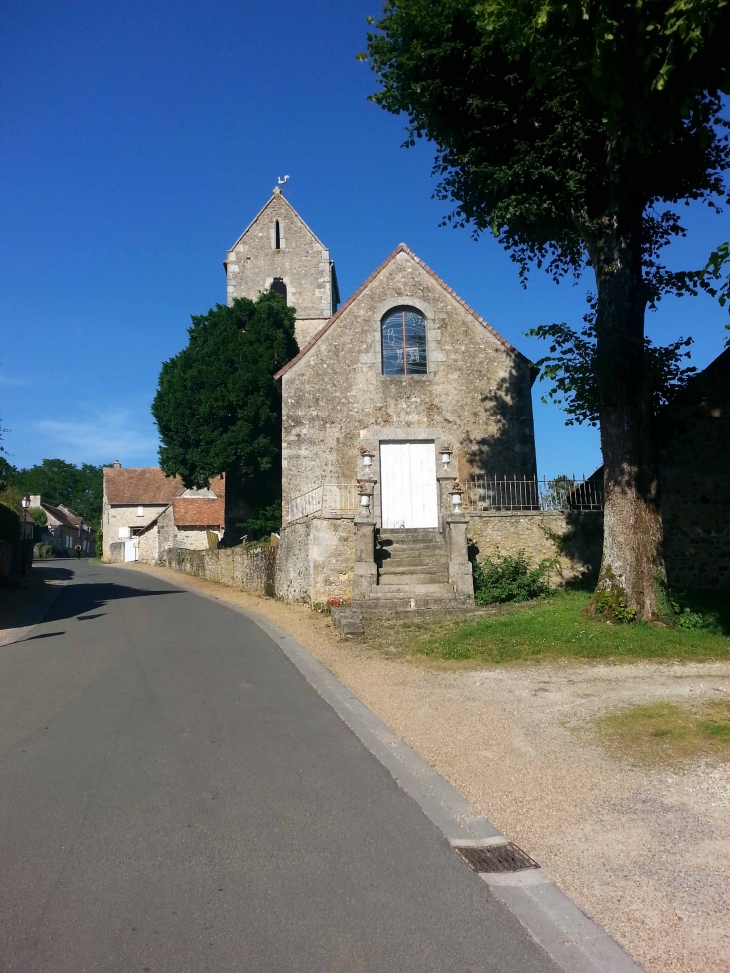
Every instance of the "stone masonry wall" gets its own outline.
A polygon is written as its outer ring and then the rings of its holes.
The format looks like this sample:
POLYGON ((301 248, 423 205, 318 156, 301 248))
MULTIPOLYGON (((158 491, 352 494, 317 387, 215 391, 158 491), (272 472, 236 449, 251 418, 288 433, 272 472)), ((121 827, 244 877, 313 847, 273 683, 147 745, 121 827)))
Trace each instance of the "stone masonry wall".
POLYGON ((551 583, 558 584, 583 576, 598 575, 602 549, 603 514, 592 512, 507 512, 505 513, 471 514, 467 531, 472 553, 479 562, 486 556, 493 556, 498 549, 503 554, 515 555, 523 549, 534 563, 559 556, 559 570, 551 572, 551 583))
POLYGON ((247 550, 243 547, 201 550, 174 548, 167 551, 167 564, 170 568, 215 582, 244 589, 260 595, 273 596, 276 570, 277 547, 262 546, 247 550))
POLYGON ((355 556, 355 527, 352 519, 322 519, 311 520, 309 539, 309 558, 311 583, 310 598, 313 603, 324 602, 331 598, 351 598, 355 556))
POLYGON ((669 585, 676 589, 696 588, 722 590, 730 590, 730 447, 730 349, 727 349, 702 372, 694 376, 661 417, 664 429, 660 471, 664 533, 664 553, 669 585))
POLYGON ((529 363, 490 332, 412 256, 401 250, 338 317, 307 354, 282 375, 283 414, 283 495, 285 516, 289 499, 322 482, 354 484, 359 470, 358 446, 361 442, 375 448, 373 472, 379 481, 379 442, 397 440, 452 441, 459 477, 466 478, 474 473, 534 477, 536 467, 529 363), (426 318, 428 366, 427 375, 390 376, 382 375, 381 320, 388 310, 400 305, 415 306, 426 318))
POLYGON ((336 518, 313 517, 297 521, 284 527, 282 531, 277 564, 276 595, 288 601, 325 602, 333 597, 349 599, 352 595, 352 582, 355 558, 355 526, 352 518, 336 518))
POLYGON ((309 601, 310 587, 309 548, 309 521, 299 520, 283 527, 281 534, 277 557, 275 590, 277 596, 291 602, 309 601))
POLYGON ((332 285, 332 264, 329 252, 317 239, 282 195, 274 194, 261 212, 228 253, 226 262, 227 284, 227 300, 230 305, 236 297, 247 297, 255 301, 261 291, 268 291, 274 278, 282 278, 287 288, 287 303, 296 308, 296 336, 300 347, 304 346, 329 318, 333 312, 332 285), (278 219, 280 228, 280 250, 275 249, 275 223, 278 219))

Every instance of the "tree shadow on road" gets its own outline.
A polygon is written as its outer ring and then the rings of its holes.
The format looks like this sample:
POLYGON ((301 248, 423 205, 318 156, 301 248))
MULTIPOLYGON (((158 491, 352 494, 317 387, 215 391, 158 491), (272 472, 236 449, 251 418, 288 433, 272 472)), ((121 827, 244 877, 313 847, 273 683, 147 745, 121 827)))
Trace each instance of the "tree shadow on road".
POLYGON ((110 602, 122 599, 131 599, 185 594, 178 590, 150 590, 112 583, 93 582, 78 584, 66 588, 62 596, 55 601, 42 620, 47 623, 80 616, 87 616, 87 620, 92 612, 101 609, 110 602))

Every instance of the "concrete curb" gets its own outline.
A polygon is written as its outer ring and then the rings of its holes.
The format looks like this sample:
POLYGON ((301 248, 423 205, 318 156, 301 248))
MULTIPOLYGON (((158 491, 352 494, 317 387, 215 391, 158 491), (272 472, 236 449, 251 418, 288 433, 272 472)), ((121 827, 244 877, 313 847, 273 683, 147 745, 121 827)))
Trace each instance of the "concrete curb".
MULTIPOLYGON (((279 645, 286 656, 368 749, 389 771, 400 787, 413 799, 453 846, 494 844, 508 841, 495 827, 475 811, 461 794, 395 734, 297 641, 277 625, 254 612, 151 572, 146 572, 172 585, 243 615, 256 624, 279 645)), ((521 872, 480 875, 495 896, 499 898, 565 973, 643 973, 642 968, 599 926, 595 923, 538 868, 521 872)))
POLYGON ((26 638, 30 633, 42 620, 63 589, 68 584, 68 580, 55 582, 54 589, 25 616, 21 627, 6 630, 4 635, 0 635, 0 648, 26 638))

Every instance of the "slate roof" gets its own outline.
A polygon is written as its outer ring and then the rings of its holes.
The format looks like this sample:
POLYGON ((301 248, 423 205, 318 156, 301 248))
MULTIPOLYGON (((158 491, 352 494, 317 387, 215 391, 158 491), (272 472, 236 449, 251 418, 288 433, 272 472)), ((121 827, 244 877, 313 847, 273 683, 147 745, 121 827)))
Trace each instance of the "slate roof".
POLYGON ((159 467, 138 468, 123 468, 105 467, 103 471, 105 494, 108 503, 123 505, 168 504, 186 490, 180 477, 167 478, 159 467))
POLYGON ((508 350, 526 364, 530 364, 529 360, 493 328, 441 278, 413 252, 409 249, 405 243, 401 243, 386 259, 364 282, 300 351, 300 352, 273 376, 276 381, 280 378, 300 360, 304 357, 307 353, 336 321, 360 296, 365 290, 388 265, 401 253, 405 253, 416 263, 438 284, 445 290, 487 331, 491 334, 508 350))

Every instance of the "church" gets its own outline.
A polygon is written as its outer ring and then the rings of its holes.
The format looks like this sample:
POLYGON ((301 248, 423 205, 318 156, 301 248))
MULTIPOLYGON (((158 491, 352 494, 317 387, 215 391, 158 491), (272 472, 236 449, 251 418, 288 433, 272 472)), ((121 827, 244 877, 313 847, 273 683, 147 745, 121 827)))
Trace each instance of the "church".
POLYGON ((536 463, 531 391, 536 372, 530 361, 497 332, 405 244, 400 244, 343 304, 331 254, 278 188, 226 255, 227 302, 273 289, 295 308, 299 353, 275 376, 282 394, 282 528, 277 560, 276 592, 288 600, 319 602, 352 601, 353 607, 389 609, 447 607, 473 603, 471 568, 467 550, 471 532, 466 497, 475 483, 517 478, 520 482, 535 481, 536 463))

